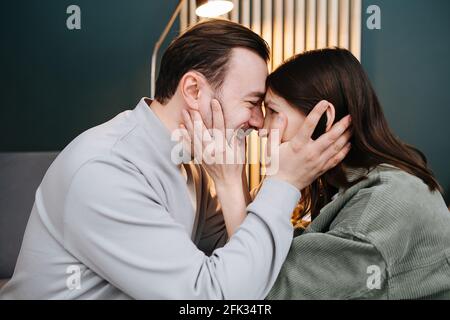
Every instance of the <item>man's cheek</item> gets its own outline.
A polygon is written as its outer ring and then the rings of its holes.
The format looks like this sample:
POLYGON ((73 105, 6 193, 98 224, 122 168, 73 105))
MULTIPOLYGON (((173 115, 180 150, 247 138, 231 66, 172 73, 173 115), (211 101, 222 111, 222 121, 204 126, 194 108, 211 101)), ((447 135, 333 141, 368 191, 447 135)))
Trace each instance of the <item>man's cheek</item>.
POLYGON ((239 127, 246 124, 250 122, 252 115, 252 113, 250 109, 247 108, 242 111, 244 112, 241 112, 239 120, 239 127))
POLYGON ((224 116, 225 124, 227 129, 231 129, 234 130, 238 129, 244 125, 248 122, 251 116, 251 113, 249 109, 244 107, 237 104, 235 106, 227 105, 226 106, 222 105, 224 116))
POLYGON ((233 129, 234 124, 234 120, 233 113, 230 109, 223 109, 224 120, 226 129, 233 129))

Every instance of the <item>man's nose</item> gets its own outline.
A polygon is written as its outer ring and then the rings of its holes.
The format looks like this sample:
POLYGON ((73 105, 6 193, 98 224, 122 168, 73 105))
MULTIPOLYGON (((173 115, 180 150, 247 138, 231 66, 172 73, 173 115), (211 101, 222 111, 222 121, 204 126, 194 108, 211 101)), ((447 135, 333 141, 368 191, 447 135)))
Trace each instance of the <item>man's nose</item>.
POLYGON ((263 110, 259 107, 254 107, 252 110, 251 116, 249 120, 249 125, 254 128, 258 130, 262 128, 264 124, 264 117, 262 111, 263 110))

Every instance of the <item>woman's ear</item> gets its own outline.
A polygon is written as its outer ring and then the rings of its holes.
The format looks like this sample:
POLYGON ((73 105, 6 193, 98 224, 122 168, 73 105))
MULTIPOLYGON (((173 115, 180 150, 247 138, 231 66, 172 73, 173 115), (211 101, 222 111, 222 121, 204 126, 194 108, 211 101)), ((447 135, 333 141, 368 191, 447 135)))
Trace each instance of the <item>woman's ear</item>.
POLYGON ((329 103, 328 103, 329 105, 326 111, 327 120, 326 127, 326 132, 328 132, 332 127, 334 123, 335 119, 335 108, 333 104, 329 103))
POLYGON ((198 73, 191 71, 185 74, 180 81, 180 88, 181 94, 185 102, 189 109, 195 110, 199 110, 199 103, 200 81, 201 81, 200 76, 198 73))

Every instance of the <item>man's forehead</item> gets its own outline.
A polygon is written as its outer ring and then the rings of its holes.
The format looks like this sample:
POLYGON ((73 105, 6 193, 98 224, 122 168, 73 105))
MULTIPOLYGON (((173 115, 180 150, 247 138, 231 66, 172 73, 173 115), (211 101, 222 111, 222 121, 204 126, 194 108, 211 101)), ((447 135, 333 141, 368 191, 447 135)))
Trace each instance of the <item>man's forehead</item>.
POLYGON ((236 95, 243 98, 259 98, 263 99, 265 95, 266 88, 265 81, 266 77, 261 75, 260 76, 252 75, 244 75, 246 74, 239 75, 239 73, 229 72, 228 76, 225 79, 224 83, 224 87, 227 87, 229 91, 233 92, 235 96, 236 95))
POLYGON ((263 98, 265 91, 265 84, 267 76, 267 65, 263 59, 255 53, 247 49, 235 48, 227 68, 227 73, 225 77, 224 85, 229 87, 230 90, 236 95, 242 97, 263 98))
POLYGON ((241 48, 234 48, 231 55, 230 59, 228 62, 228 67, 229 71, 246 75, 251 75, 255 73, 259 76, 264 75, 264 82, 268 71, 267 64, 265 60, 254 52, 250 50, 241 48))

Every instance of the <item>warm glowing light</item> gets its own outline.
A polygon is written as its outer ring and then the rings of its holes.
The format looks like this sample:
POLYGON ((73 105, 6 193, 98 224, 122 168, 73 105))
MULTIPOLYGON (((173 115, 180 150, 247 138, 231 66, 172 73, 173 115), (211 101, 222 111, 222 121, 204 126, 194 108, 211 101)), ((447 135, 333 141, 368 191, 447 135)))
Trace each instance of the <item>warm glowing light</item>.
POLYGON ((204 3, 198 6, 196 10, 196 14, 200 17, 211 18, 223 15, 229 12, 233 9, 234 5, 231 1, 217 0, 211 0, 204 2, 203 0, 204 3))

